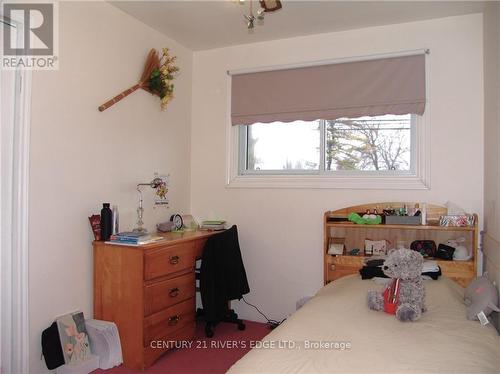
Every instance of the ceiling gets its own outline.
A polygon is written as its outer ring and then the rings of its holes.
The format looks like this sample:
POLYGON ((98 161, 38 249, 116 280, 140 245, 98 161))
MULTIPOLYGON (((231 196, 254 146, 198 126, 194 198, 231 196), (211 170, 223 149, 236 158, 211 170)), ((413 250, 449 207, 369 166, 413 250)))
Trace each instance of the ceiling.
MULTIPOLYGON (((233 0, 207 1, 188 1, 110 1, 111 4, 192 50, 201 50, 262 41, 382 25, 482 12, 485 4, 481 1, 328 1, 302 1, 284 0, 282 9, 266 15, 263 25, 257 24, 252 33, 247 30, 243 15, 248 14, 249 0, 242 5, 233 0)), ((258 1, 254 0, 254 9, 258 8, 258 1)))

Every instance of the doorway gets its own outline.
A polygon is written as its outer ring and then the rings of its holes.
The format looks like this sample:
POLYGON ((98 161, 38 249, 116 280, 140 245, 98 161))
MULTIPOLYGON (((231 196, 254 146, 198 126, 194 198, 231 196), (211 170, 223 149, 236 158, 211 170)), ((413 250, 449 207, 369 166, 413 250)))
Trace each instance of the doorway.
MULTIPOLYGON (((31 78, 31 72, 20 70, 0 70, 0 169, 1 173, 0 186, 0 240, 1 244, 0 265, 0 373, 29 373, 29 321, 28 298, 28 213, 29 161, 31 78)), ((1 27, 11 27, 16 28, 15 24, 4 22, 0 15, 1 27)))

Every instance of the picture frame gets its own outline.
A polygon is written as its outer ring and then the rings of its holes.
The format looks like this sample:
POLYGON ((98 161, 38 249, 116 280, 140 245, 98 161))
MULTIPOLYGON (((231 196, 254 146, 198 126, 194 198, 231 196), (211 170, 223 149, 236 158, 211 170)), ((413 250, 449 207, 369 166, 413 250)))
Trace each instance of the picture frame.
POLYGON ((380 240, 375 240, 365 239, 365 255, 374 255, 376 256, 383 255, 387 254, 387 244, 388 246, 387 240, 384 239, 380 240))
POLYGON ((328 249, 327 253, 330 255, 341 255, 345 254, 346 250, 345 245, 345 238, 343 238, 331 237, 329 240, 328 249))

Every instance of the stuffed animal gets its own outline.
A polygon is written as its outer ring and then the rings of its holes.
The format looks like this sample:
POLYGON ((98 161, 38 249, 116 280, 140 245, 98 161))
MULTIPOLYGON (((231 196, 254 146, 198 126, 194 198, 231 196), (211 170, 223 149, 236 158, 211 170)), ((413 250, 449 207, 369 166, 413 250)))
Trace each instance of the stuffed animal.
POLYGON ((355 213, 350 213, 348 216, 348 220, 357 224, 381 224, 382 220, 380 215, 375 215, 369 214, 371 215, 365 214, 362 218, 359 214, 355 213))
POLYGON ((477 320, 480 313, 483 312, 486 318, 493 311, 500 312, 498 305, 499 298, 497 289, 485 274, 471 282, 465 291, 464 300, 467 307, 467 318, 470 320, 477 320))
MULTIPOLYGON (((423 266, 423 258, 421 254, 415 251, 407 249, 398 249, 390 252, 382 267, 384 274, 393 279, 399 280, 397 303, 396 312, 396 318, 401 321, 405 322, 418 320, 425 309, 424 303, 425 291, 421 275, 423 266)), ((379 311, 384 309, 384 296, 383 292, 373 291, 369 291, 368 296, 368 308, 379 311)))
POLYGON ((456 239, 451 239, 446 242, 446 246, 447 245, 456 249, 454 250, 453 255, 453 260, 458 261, 467 261, 471 259, 472 255, 470 251, 466 248, 465 243, 465 237, 461 237, 456 239))

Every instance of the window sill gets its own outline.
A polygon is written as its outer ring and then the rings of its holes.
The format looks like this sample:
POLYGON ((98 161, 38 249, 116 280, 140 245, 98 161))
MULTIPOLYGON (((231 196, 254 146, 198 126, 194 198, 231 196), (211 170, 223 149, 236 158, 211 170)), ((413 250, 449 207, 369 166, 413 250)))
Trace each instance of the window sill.
POLYGON ((413 175, 409 176, 339 176, 311 175, 237 175, 227 181, 226 188, 285 188, 289 189, 293 188, 302 189, 383 189, 416 190, 426 190, 430 189, 429 181, 421 177, 413 175))

